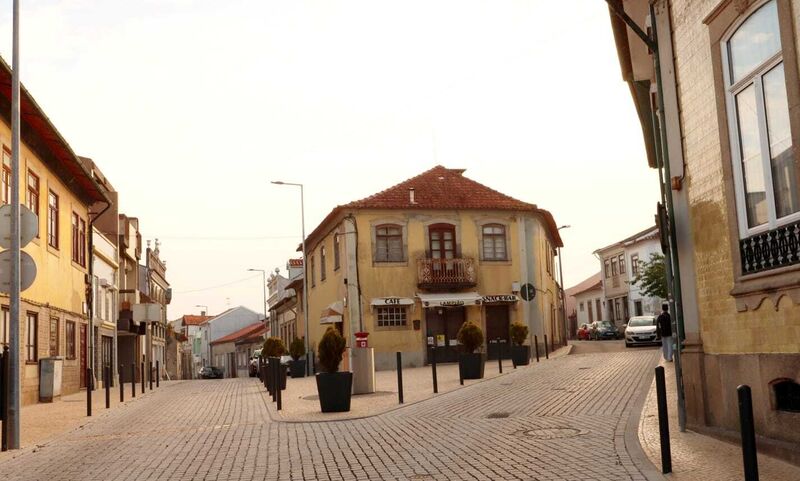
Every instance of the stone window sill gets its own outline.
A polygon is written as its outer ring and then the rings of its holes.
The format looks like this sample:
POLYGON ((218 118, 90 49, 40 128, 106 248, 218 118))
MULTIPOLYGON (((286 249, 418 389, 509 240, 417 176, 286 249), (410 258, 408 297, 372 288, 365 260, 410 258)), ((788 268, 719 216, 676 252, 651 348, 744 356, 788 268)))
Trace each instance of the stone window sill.
POLYGON ((737 310, 741 312, 758 309, 766 298, 771 300, 773 308, 777 311, 780 299, 784 296, 790 297, 794 303, 800 305, 800 265, 794 265, 742 276, 735 280, 734 286, 730 293, 736 300, 737 310))

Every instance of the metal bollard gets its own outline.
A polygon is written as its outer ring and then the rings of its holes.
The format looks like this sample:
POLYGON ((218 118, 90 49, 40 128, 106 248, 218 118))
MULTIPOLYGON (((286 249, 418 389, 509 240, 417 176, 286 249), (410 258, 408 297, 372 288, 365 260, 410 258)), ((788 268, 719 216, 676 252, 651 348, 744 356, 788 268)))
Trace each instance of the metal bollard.
POLYGON ((151 360, 148 364, 149 369, 148 374, 149 386, 149 390, 152 391, 153 389, 153 363, 151 360))
POLYGON ((398 392, 399 404, 404 404, 403 391, 402 366, 402 355, 400 351, 396 352, 397 376, 398 392))
POLYGON ((156 387, 158 388, 160 385, 160 360, 157 360, 156 363, 156 387))
POLYGON ((539 353, 538 336, 535 335, 534 338, 534 344, 536 360, 537 364, 540 360, 539 355, 539 353))
POLYGON ((277 378, 278 374, 276 358, 272 356, 269 360, 272 378, 271 386, 272 388, 272 398, 273 402, 277 402, 277 396, 276 392, 279 388, 279 381, 277 378))
POLYGON ((131 366, 131 388, 132 398, 136 398, 136 390, 135 369, 135 364, 134 362, 131 366))
POLYGON ((498 359, 499 373, 501 374, 503 373, 502 360, 502 356, 503 352, 502 347, 502 341, 499 337, 497 340, 498 348, 498 359))
POLYGON ((281 381, 285 372, 285 367, 281 365, 279 357, 276 357, 276 390, 276 396, 277 410, 280 411, 282 410, 282 388, 281 381), (283 368, 283 376, 281 371, 283 368))
POLYGON ((737 388, 741 434, 741 440, 744 470, 744 477, 745 481, 758 481, 759 477, 758 472, 757 451, 753 416, 751 388, 747 385, 740 385, 737 388))
POLYGON ((460 385, 464 386, 464 381, 462 367, 460 361, 458 367, 459 375, 459 379, 460 385))
POLYGON ((436 352, 436 348, 435 343, 431 349, 431 364, 432 368, 433 388, 433 393, 436 394, 438 393, 438 380, 437 375, 436 352))
POLYGON ((313 350, 310 354, 311 356, 311 374, 315 374, 316 373, 315 360, 315 354, 313 350))
POLYGON ((655 367, 655 375, 657 395, 658 416, 661 452, 662 474, 666 474, 672 472, 668 411, 666 393, 664 368, 661 366, 655 367))
POLYGON ((110 367, 105 365, 104 370, 104 377, 105 399, 106 409, 110 409, 110 377, 111 379, 110 371, 110 367))
POLYGON ((119 375, 119 383, 120 399, 120 403, 124 403, 124 390, 123 375, 124 365, 120 365, 119 370, 118 377, 119 375))
POLYGON ((86 385, 87 395, 87 416, 90 417, 92 416, 92 390, 93 386, 92 377, 92 369, 87 367, 86 372, 86 381, 87 387, 86 385))
POLYGON ((140 378, 141 376, 141 393, 144 394, 145 392, 145 364, 143 361, 141 364, 140 378))
POLYGON ((545 355, 546 359, 549 359, 548 345, 548 341, 547 336, 548 335, 544 334, 544 341, 545 355))
MULTIPOLYGON (((9 374, 9 350, 8 346, 4 346, 0 360, 0 421, 6 422, 7 417, 7 386, 9 374)), ((1 429, 2 433, 0 436, 0 451, 8 451, 7 428, 3 425, 1 429)))

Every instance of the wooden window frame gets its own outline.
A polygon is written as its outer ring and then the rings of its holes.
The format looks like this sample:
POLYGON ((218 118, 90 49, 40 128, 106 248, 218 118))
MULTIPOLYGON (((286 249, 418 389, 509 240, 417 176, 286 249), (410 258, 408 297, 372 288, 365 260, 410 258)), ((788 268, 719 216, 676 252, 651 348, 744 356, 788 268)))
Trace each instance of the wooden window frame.
POLYGON ((508 261, 509 259, 508 253, 507 228, 505 225, 497 223, 489 223, 481 226, 481 250, 482 260, 487 261, 508 261), (498 242, 502 242, 503 253, 502 257, 497 257, 496 254, 498 242), (487 256, 486 246, 485 243, 487 239, 491 241, 491 255, 487 256), (502 231, 499 233, 487 233, 486 229, 496 229, 498 228, 502 231))
POLYGON ((326 250, 324 245, 320 247, 320 280, 321 282, 325 281, 327 277, 326 268, 326 250))
POLYGON ((65 325, 65 355, 66 359, 71 360, 76 359, 76 325, 75 321, 66 320, 65 325))
POLYGON ((59 201, 59 196, 52 190, 48 190, 48 246, 58 250, 59 248, 59 216, 60 212, 59 201))
POLYGON ((375 240, 376 244, 374 262, 379 263, 394 263, 403 262, 405 257, 403 241, 403 225, 386 223, 385 224, 375 225, 374 230, 375 240), (398 258, 392 257, 392 252, 390 249, 390 244, 392 239, 400 241, 400 250, 398 258), (379 255, 381 243, 385 243, 385 257, 379 255), (389 233, 388 229, 397 229, 396 233, 389 233), (386 229, 386 233, 381 233, 381 229, 386 229))
POLYGON ((340 247, 341 249, 340 240, 341 234, 335 233, 333 239, 333 244, 334 266, 334 271, 339 270, 341 266, 340 261, 341 263, 341 256, 340 247))
POLYGON ((638 275, 639 271, 639 258, 638 253, 636 254, 631 255, 630 260, 631 258, 631 272, 634 277, 638 275))
POLYGON ((311 287, 315 287, 316 283, 315 262, 315 256, 311 254, 310 259, 310 273, 311 287))
POLYGON ((610 278, 611 277, 610 272, 611 274, 610 267, 610 263, 609 259, 604 259, 604 275, 606 279, 610 278))
POLYGON ((615 257, 611 258, 610 262, 611 264, 611 269, 612 277, 615 277, 619 275, 618 266, 618 259, 615 255, 615 257))
POLYGON ((50 337, 49 341, 50 357, 56 357, 60 355, 60 318, 51 315, 50 320, 50 337), (53 337, 53 325, 55 325, 55 343, 53 337))
POLYGON ((25 359, 27 364, 36 364, 38 361, 38 342, 39 338, 38 333, 38 313, 29 311, 26 314, 26 324, 25 347, 25 359), (31 328, 31 321, 33 321, 33 328, 31 328))
POLYGON ((32 170, 28 169, 26 181, 27 185, 27 207, 34 213, 39 216, 40 211, 39 207, 40 201, 41 182, 39 176, 35 174, 32 170))
POLYGON ((624 253, 619 255, 618 261, 619 267, 619 274, 625 274, 626 272, 626 268, 625 257, 624 253))
POLYGON ((3 305, 0 308, 0 347, 8 345, 9 339, 8 340, 10 325, 10 311, 9 306, 3 305))

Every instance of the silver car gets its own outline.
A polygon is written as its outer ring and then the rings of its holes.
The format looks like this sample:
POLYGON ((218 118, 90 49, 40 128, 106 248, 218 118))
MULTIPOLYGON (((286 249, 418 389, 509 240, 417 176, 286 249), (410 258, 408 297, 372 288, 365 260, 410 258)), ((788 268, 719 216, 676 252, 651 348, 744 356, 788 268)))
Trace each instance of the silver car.
POLYGON ((657 345, 661 343, 661 339, 657 332, 656 321, 655 316, 635 316, 630 319, 625 330, 625 343, 626 347, 630 347, 634 345, 657 345))

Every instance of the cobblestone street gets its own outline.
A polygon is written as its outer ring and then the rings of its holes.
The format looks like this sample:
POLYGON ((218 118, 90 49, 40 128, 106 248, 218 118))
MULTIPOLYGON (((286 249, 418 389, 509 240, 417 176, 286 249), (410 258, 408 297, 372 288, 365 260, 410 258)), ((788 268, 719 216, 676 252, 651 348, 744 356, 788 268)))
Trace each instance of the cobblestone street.
POLYGON ((58 437, 42 446, 0 455, 0 473, 3 479, 47 480, 176 479, 242 480, 251 479, 288 480, 313 479, 357 480, 376 479, 452 480, 459 479, 493 480, 498 479, 546 480, 561 479, 661 479, 643 455, 637 441, 638 409, 648 388, 658 354, 652 350, 579 354, 554 359, 372 418, 346 421, 302 423, 272 423, 266 407, 267 397, 256 379, 241 379, 186 382, 164 388, 141 400, 102 414, 82 428, 58 437))

